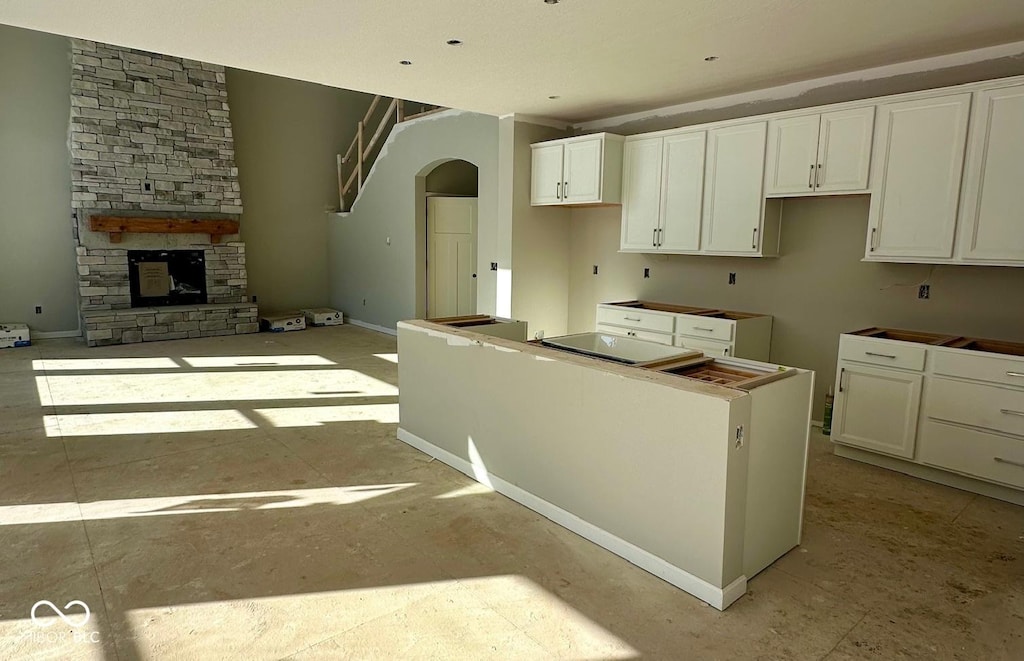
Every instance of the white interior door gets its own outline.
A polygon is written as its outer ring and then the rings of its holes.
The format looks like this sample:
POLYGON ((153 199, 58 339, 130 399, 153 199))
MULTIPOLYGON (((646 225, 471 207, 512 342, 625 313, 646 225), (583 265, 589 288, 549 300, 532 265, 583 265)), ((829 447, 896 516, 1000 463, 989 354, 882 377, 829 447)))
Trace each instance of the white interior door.
POLYGON ((431 318, 468 315, 476 313, 476 246, 477 198, 429 197, 427 207, 427 316, 431 318))

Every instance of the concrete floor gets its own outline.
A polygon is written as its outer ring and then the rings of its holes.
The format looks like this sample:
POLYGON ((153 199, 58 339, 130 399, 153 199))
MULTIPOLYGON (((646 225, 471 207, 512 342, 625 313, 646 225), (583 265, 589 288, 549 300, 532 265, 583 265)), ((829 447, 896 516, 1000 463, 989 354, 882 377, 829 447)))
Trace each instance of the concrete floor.
MULTIPOLYGON (((1024 509, 832 456, 825 438, 816 437, 812 446, 803 544, 751 581, 748 593, 724 614, 397 441, 395 339, 348 326, 279 335, 257 335, 91 349, 68 339, 0 353, 0 658, 307 658, 547 658, 1024 659, 1024 509), (36 613, 43 628, 30 621, 31 606, 44 598, 60 606, 80 599, 93 613, 84 627, 65 625, 45 604, 36 613)), ((75 605, 66 617, 80 623, 82 607, 75 605)))

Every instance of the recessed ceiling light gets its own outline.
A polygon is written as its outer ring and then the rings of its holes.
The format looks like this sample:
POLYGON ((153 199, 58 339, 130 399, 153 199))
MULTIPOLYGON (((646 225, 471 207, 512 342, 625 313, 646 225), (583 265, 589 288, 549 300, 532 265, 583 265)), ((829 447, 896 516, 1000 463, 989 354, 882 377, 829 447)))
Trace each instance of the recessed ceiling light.
POLYGON ((411 65, 412 63, 411 61, 407 60, 403 60, 398 63, 405 66, 411 65))
POLYGON ((558 95, 552 95, 547 97, 549 98, 547 99, 556 100, 554 99, 558 99, 561 97, 558 95))
POLYGON ((544 0, 545 3, 551 5, 557 4, 561 1, 559 0, 544 0))
POLYGON ((704 58, 704 61, 709 62, 713 62, 718 60, 720 58, 717 56, 715 56, 711 55, 713 56, 708 56, 704 58))
POLYGON ((462 45, 463 43, 461 40, 457 39, 450 39, 446 41, 446 45, 455 46, 462 45))

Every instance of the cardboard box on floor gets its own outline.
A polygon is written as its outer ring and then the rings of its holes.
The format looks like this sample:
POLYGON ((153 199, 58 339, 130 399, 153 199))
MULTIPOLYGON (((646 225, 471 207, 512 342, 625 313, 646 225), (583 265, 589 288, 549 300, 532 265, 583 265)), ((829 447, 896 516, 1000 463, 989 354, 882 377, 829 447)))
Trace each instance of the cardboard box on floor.
POLYGON ((309 308, 301 310, 305 317, 307 324, 313 326, 331 326, 340 325, 344 324, 342 312, 328 308, 309 308))
POLYGON ((280 314, 264 316, 260 317, 260 327, 262 331, 277 332, 282 332, 304 330, 306 326, 304 316, 298 312, 289 312, 280 314))
POLYGON ((9 324, 0 324, 0 348, 22 347, 31 345, 30 336, 30 330, 26 324, 11 323, 9 324))

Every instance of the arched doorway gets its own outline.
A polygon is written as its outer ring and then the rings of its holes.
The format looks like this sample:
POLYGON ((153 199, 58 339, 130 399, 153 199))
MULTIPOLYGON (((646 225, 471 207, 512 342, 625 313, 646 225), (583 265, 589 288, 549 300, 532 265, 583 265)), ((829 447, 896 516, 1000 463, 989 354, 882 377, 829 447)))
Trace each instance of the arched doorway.
POLYGON ((477 214, 478 168, 470 162, 456 159, 439 164, 424 174, 423 198, 420 207, 425 213, 424 316, 431 318, 469 315, 476 313, 477 289, 477 214))

